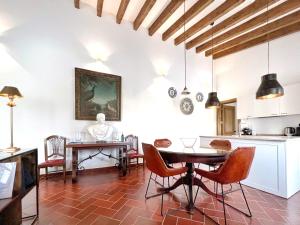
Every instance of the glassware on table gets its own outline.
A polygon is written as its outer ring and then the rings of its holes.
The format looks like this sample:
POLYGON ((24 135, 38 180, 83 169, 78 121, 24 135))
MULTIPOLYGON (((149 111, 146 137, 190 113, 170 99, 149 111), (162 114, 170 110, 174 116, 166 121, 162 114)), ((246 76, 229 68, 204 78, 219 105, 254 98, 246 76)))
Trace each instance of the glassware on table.
POLYGON ((197 138, 180 138, 180 139, 182 143, 185 148, 193 148, 197 140, 197 138))

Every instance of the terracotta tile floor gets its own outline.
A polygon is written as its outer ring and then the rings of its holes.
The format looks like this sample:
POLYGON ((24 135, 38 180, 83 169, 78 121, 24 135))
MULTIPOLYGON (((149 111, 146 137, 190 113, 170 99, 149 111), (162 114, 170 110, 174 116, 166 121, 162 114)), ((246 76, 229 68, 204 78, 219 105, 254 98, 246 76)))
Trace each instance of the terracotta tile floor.
MULTIPOLYGON (((40 183, 40 216, 38 224, 43 225, 90 225, 157 225, 161 224, 168 225, 192 225, 215 224, 211 221, 196 211, 192 216, 179 208, 184 207, 187 201, 182 187, 165 196, 164 201, 164 211, 167 215, 164 217, 160 217, 160 197, 150 199, 145 202, 144 195, 149 175, 147 169, 140 168, 131 170, 131 174, 123 178, 118 177, 118 172, 113 169, 102 172, 79 175, 78 183, 72 185, 70 177, 65 185, 62 179, 58 177, 52 178, 46 181, 42 180, 40 183)), ((271 225, 300 224, 300 193, 287 200, 251 188, 245 187, 245 191, 253 214, 253 218, 248 218, 241 214, 227 207, 228 217, 228 224, 238 225, 239 224, 271 225)), ((203 192, 200 192, 196 204, 199 207, 222 224, 224 223, 223 218, 222 205, 203 192)), ((239 191, 232 194, 228 195, 227 201, 245 210, 245 206, 239 191)), ((157 187, 152 184, 150 192, 154 193, 157 187)), ((208 182, 205 183, 211 186, 208 182)))

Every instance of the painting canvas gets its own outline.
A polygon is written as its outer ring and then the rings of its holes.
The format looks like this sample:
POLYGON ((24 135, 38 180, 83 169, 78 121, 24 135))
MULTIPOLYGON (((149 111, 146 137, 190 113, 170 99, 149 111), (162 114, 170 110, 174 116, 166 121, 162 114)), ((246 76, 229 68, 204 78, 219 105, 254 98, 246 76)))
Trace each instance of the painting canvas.
POLYGON ((104 73, 87 70, 78 68, 75 68, 75 90, 76 112, 75 118, 78 120, 96 120, 96 115, 99 113, 105 113, 107 121, 121 121, 121 77, 119 76, 104 73))

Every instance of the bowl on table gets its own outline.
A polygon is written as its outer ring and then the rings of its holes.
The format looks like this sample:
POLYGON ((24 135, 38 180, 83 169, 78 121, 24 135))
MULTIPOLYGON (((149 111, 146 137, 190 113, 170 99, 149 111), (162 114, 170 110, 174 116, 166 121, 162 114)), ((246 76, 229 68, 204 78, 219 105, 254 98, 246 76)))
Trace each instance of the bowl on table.
POLYGON ((185 148, 193 148, 197 140, 197 138, 180 138, 180 139, 182 143, 185 148))

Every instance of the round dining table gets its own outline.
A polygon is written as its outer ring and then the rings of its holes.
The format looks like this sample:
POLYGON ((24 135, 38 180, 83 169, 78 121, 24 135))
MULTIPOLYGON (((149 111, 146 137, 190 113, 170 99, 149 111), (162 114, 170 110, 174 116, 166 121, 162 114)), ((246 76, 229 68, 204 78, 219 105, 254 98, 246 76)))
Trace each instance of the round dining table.
POLYGON ((193 188, 194 185, 202 188, 206 193, 213 195, 217 194, 209 190, 206 185, 202 181, 202 180, 194 176, 194 163, 203 163, 208 164, 217 163, 221 163, 225 161, 231 151, 227 151, 219 149, 211 148, 196 147, 192 148, 185 148, 180 146, 178 147, 172 145, 168 148, 158 148, 159 151, 163 159, 167 164, 180 163, 185 163, 185 165, 188 169, 187 173, 175 182, 172 186, 159 188, 159 191, 164 192, 169 192, 175 189, 181 185, 188 185, 188 204, 186 208, 191 213, 194 207, 193 188))

